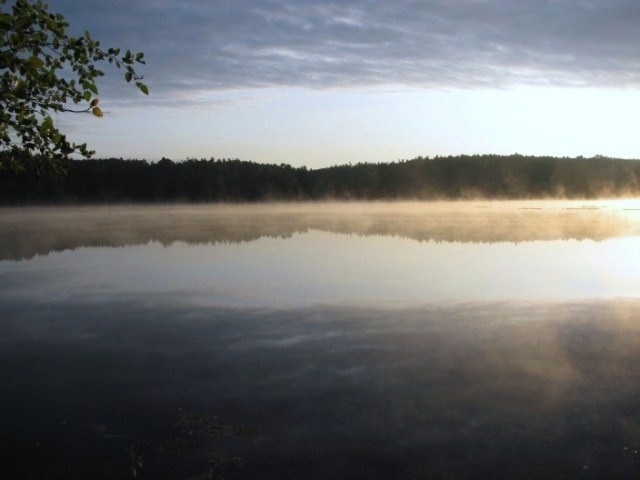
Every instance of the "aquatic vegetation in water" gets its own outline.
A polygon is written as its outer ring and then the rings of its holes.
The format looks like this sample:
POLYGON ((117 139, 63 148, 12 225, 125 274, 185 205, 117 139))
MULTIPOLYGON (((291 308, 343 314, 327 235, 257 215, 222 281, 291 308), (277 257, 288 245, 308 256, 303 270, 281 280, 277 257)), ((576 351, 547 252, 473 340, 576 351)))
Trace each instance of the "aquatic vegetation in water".
POLYGON ((174 426, 191 437, 197 437, 201 438, 221 436, 234 436, 247 437, 251 438, 257 436, 258 432, 256 428, 248 425, 239 425, 219 424, 217 416, 205 415, 191 411, 185 411, 180 419, 174 426))
POLYGON ((130 463, 131 473, 132 478, 137 477, 138 473, 143 466, 142 457, 142 452, 137 449, 135 442, 131 446, 129 452, 130 463))
POLYGON ((161 440, 156 446, 156 448, 159 452, 167 454, 180 454, 189 452, 195 450, 199 446, 199 442, 196 438, 179 436, 174 436, 169 438, 161 440))
MULTIPOLYGON (((218 417, 193 411, 180 409, 180 417, 175 423, 168 425, 161 436, 151 440, 144 440, 133 444, 130 449, 130 461, 132 478, 137 477, 142 467, 143 452, 139 449, 138 445, 145 444, 151 451, 165 455, 184 455, 197 451, 206 441, 216 437, 238 437, 253 438, 258 435, 258 431, 255 427, 248 425, 220 423, 218 417)), ((206 468, 195 476, 189 477, 185 480, 208 480, 216 478, 223 478, 218 475, 219 467, 223 465, 243 466, 246 462, 246 458, 221 451, 214 451, 210 455, 206 468)))

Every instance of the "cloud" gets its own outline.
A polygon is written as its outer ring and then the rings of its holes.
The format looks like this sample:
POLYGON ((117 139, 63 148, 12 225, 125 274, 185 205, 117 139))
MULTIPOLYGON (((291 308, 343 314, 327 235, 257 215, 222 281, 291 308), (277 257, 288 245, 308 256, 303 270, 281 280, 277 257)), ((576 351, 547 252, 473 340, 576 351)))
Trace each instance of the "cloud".
MULTIPOLYGON (((75 28, 87 28, 106 45, 112 44, 146 52, 148 64, 143 73, 157 101, 188 101, 194 93, 242 88, 299 86, 318 89, 394 85, 436 88, 468 88, 501 87, 517 84, 538 85, 610 87, 638 87, 640 79, 640 4, 634 0, 415 0, 345 0, 320 2, 309 0, 259 0, 248 2, 199 0, 173 1, 161 0, 113 1, 59 0, 50 7, 65 14, 75 28)), ((115 83, 106 83, 107 90, 114 88, 115 83)))

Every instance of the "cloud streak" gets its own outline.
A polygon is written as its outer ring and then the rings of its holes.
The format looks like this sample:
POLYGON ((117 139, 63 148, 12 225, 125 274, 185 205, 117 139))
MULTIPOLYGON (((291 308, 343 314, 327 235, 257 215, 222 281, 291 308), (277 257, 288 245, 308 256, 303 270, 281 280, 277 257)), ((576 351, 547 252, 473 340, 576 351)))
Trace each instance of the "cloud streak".
MULTIPOLYGON (((474 88, 537 85, 633 88, 640 86, 640 6, 635 0, 523 0, 516 2, 509 0, 401 0, 394 2, 378 0, 347 0, 320 2, 307 0, 260 0, 248 2, 193 0, 179 2, 160 0, 93 2, 74 0, 57 0, 50 8, 65 14, 74 27, 87 28, 106 45, 113 44, 145 52, 148 60, 144 73, 156 99, 187 98, 194 92, 260 87, 353 88, 393 85, 434 88, 474 88)), ((114 83, 105 83, 106 90, 116 88, 114 83)))

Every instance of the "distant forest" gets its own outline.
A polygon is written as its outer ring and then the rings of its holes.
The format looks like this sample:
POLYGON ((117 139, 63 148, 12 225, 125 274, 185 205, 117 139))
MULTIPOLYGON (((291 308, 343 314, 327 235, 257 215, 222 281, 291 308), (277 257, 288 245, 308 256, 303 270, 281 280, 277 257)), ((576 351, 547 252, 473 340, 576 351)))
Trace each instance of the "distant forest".
POLYGON ((25 170, 20 173, 0 171, 0 203, 6 205, 26 204, 132 202, 241 202, 338 199, 343 200, 384 200, 405 199, 428 200, 470 199, 579 198, 640 196, 640 160, 615 159, 601 156, 569 158, 516 156, 483 155, 418 158, 389 163, 359 163, 318 169, 296 168, 289 165, 264 164, 234 159, 192 159, 176 162, 165 158, 157 162, 117 159, 71 160, 64 175, 43 171, 37 159, 28 159, 25 170))

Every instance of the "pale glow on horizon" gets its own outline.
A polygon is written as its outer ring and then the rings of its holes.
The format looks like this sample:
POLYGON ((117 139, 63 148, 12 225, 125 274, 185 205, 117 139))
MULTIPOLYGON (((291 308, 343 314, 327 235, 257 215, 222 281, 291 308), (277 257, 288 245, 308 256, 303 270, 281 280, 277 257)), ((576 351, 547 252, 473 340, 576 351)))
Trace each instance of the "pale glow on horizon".
MULTIPOLYGON (((285 238, 261 238, 252 242, 208 245, 177 242, 167 245, 156 242, 119 248, 83 248, 34 257, 21 263, 0 262, 0 271, 10 272, 20 268, 65 272, 65 284, 36 281, 29 288, 29 297, 62 301, 82 290, 84 300, 103 301, 106 295, 150 295, 160 293, 167 298, 175 297, 205 306, 251 306, 265 308, 298 308, 319 305, 410 307, 477 302, 563 302, 634 298, 640 278, 640 256, 627 254, 640 251, 640 237, 623 237, 604 240, 571 240, 504 243, 419 242, 394 236, 358 236, 312 230, 285 238), (98 278, 93 273, 98 269, 102 272, 98 278)), ((3 292, 0 297, 16 299, 25 294, 22 282, 3 292)))
POLYGON ((299 88, 272 88, 201 93, 195 99, 201 102, 179 107, 145 106, 143 99, 133 108, 123 108, 106 98, 101 101, 108 113, 102 120, 85 117, 59 116, 59 126, 71 130, 71 137, 84 142, 97 151, 96 158, 117 157, 157 160, 164 156, 176 160, 188 158, 237 158, 264 163, 282 163, 313 168, 360 162, 387 162, 424 156, 470 154, 510 154, 562 156, 588 156, 601 155, 624 158, 640 158, 640 145, 637 141, 636 117, 640 107, 640 94, 634 90, 544 87, 515 87, 508 89, 475 89, 421 90, 398 86, 382 88, 314 90, 299 88))

